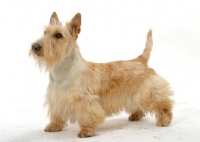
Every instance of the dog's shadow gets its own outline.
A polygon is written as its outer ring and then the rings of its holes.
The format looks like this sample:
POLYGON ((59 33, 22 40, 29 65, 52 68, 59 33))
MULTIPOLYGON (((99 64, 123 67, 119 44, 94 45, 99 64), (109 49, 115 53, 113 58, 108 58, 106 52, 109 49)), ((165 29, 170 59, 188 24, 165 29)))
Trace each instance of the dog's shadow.
MULTIPOLYGON (((47 141, 51 140, 56 141, 75 141, 78 139, 77 134, 80 129, 77 123, 75 124, 68 124, 68 126, 66 128, 59 132, 44 132, 42 128, 33 130, 34 129, 27 129, 26 132, 20 133, 17 134, 19 135, 13 135, 12 140, 9 140, 13 142, 18 142, 37 141, 47 141)), ((138 121, 130 121, 129 122, 128 117, 112 117, 106 119, 104 124, 101 125, 99 129, 96 130, 96 135, 94 136, 102 136, 103 134, 107 134, 109 135, 113 133, 117 133, 118 131, 125 130, 134 130, 134 131, 138 130, 147 129, 151 126, 148 125, 156 125, 152 123, 151 122, 148 118, 144 118, 138 121)))
MULTIPOLYGON (((111 117, 106 119, 104 123, 97 129, 94 137, 90 138, 92 142, 92 140, 96 140, 97 137, 118 136, 120 135, 120 136, 124 134, 128 135, 137 134, 144 134, 152 132, 155 132, 163 130, 163 127, 159 127, 155 125, 156 121, 155 122, 155 117, 148 115, 140 120, 138 121, 130 121, 128 120, 128 116, 122 115, 119 116, 117 116, 111 117)), ((76 141, 81 140, 77 137, 77 133, 78 133, 80 129, 78 124, 69 124, 66 128, 59 132, 44 132, 43 129, 45 127, 37 124, 36 127, 29 126, 27 127, 17 128, 21 130, 19 131, 14 131, 8 135, 3 135, 6 137, 2 138, 1 136, 0 141, 24 142, 33 141, 45 141, 43 142, 50 141, 76 141)), ((176 107, 174 110, 174 118, 170 127, 164 129, 165 132, 173 132, 172 130, 175 128, 184 128, 185 125, 193 123, 194 119, 196 120, 196 118, 191 118, 191 114, 197 117, 199 116, 199 109, 193 108, 182 108, 176 107), (190 115, 185 115, 188 114, 190 115)))
POLYGON ((4 141, 17 142, 23 142, 40 141, 44 142, 49 141, 75 141, 77 138, 78 140, 77 133, 79 131, 78 124, 76 130, 75 128, 74 130, 72 126, 70 129, 68 129, 66 128, 61 131, 57 132, 45 132, 41 129, 36 129, 34 130, 30 129, 23 133, 13 134, 10 138, 6 138, 4 141))
POLYGON ((150 126, 154 126, 155 125, 152 120, 148 118, 144 118, 138 121, 130 121, 129 122, 128 117, 114 117, 116 118, 111 118, 105 121, 105 123, 96 131, 99 132, 104 133, 117 131, 122 129, 126 130, 124 129, 130 129, 132 130, 137 129, 135 130, 142 129, 146 129, 150 127, 150 126))

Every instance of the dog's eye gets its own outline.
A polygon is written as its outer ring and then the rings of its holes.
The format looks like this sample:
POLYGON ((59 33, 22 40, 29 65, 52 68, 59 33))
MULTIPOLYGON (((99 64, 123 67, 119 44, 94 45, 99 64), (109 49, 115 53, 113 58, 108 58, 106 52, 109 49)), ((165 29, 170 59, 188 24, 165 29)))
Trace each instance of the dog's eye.
POLYGON ((57 38, 62 38, 62 34, 58 33, 54 36, 57 38))
POLYGON ((44 36, 46 33, 46 31, 44 31, 44 36))

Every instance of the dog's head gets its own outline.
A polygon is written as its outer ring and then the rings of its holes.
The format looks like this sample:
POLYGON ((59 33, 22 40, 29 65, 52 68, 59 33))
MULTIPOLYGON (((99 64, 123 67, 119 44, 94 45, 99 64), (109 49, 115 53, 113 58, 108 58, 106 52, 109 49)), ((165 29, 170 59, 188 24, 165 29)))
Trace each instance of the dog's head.
POLYGON ((40 67, 45 67, 46 69, 47 70, 53 67, 54 65, 59 64, 67 57, 69 56, 73 48, 79 33, 80 33, 81 19, 81 15, 82 14, 78 13, 71 19, 71 21, 67 23, 63 26, 59 20, 57 15, 56 12, 53 12, 50 18, 50 20, 49 25, 45 27, 44 33, 43 37, 40 38, 33 43, 32 43, 30 51, 30 56, 31 56, 35 59, 39 66, 40 67))

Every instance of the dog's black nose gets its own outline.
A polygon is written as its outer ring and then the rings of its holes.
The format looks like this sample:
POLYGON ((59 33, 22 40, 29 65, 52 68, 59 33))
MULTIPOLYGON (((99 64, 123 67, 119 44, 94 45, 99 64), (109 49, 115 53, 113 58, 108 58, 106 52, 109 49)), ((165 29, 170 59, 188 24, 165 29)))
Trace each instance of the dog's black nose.
POLYGON ((35 53, 36 52, 40 51, 41 47, 40 45, 36 43, 37 44, 32 45, 32 49, 35 53))

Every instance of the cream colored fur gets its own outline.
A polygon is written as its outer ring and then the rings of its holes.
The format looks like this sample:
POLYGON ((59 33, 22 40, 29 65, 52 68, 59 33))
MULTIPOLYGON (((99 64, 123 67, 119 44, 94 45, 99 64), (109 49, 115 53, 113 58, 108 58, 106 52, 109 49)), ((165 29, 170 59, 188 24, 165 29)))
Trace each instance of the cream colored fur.
POLYGON ((156 125, 161 126, 168 126, 172 119, 172 110, 173 102, 170 98, 173 94, 173 93, 168 82, 160 76, 151 68, 147 65, 153 43, 152 38, 152 31, 150 30, 147 35, 146 45, 142 54, 136 58, 126 61, 119 61, 104 63, 95 63, 84 60, 81 55, 76 40, 80 32, 81 20, 81 16, 78 12, 71 21, 64 26, 60 23, 56 13, 54 12, 50 19, 50 25, 45 27, 44 36, 34 42, 30 51, 30 55, 34 57, 40 67, 45 67, 49 74, 50 81, 47 89, 45 105, 48 107, 48 115, 50 118, 50 122, 45 129, 46 132, 53 132, 62 130, 67 124, 69 122, 73 123, 78 122, 81 129, 77 137, 86 137, 95 135, 95 130, 103 123, 106 116, 111 116, 125 110, 129 115, 129 121, 139 120, 148 113, 155 114, 156 118, 156 125))

